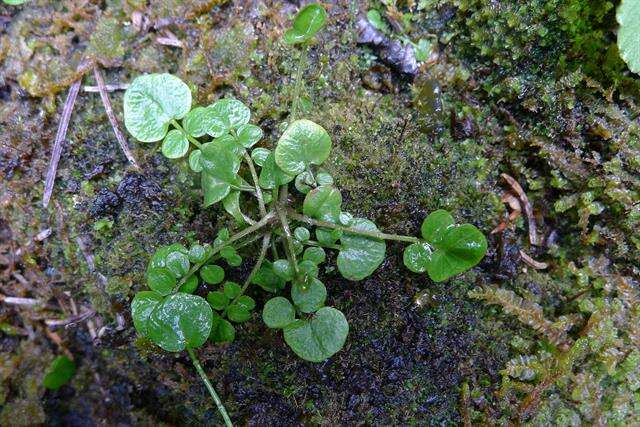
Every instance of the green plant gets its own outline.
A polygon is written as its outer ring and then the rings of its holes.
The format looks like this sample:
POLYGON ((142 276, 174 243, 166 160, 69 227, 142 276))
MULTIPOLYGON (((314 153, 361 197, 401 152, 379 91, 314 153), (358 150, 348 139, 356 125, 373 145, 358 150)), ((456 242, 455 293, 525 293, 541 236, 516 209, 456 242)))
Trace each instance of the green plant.
POLYGON ((618 47, 622 58, 627 64, 630 70, 635 73, 640 73, 640 2, 633 0, 623 0, 617 10, 616 17, 620 26, 617 37, 618 47))
POLYGON ((69 382, 75 373, 76 369, 76 366, 74 362, 66 356, 62 355, 57 357, 51 362, 43 379, 43 383, 44 387, 50 390, 56 390, 69 382))
MULTIPOLYGON (((328 291, 320 279, 320 268, 327 259, 325 249, 337 251, 336 263, 339 272, 348 280, 361 280, 371 275, 384 260, 387 240, 411 243, 404 260, 415 271, 427 271, 434 280, 440 281, 474 266, 486 253, 486 242, 483 235, 471 225, 456 226, 448 213, 440 210, 428 217, 423 226, 423 241, 415 237, 383 233, 368 219, 355 217, 342 209, 342 197, 330 174, 320 166, 329 158, 332 142, 330 136, 322 126, 307 119, 295 119, 305 50, 298 65, 290 121, 273 150, 264 146, 262 129, 250 123, 251 115, 249 108, 236 99, 222 99, 208 106, 192 108, 189 87, 176 77, 168 74, 152 74, 135 78, 125 93, 125 124, 131 135, 144 142, 162 141, 161 151, 168 159, 184 158, 190 150, 187 163, 195 173, 199 173, 205 207, 219 203, 236 221, 237 229, 234 235, 226 228, 220 230, 212 244, 194 244, 189 249, 178 243, 159 248, 149 261, 146 278, 150 290, 138 292, 132 301, 132 316, 137 331, 168 352, 187 351, 228 425, 230 421, 225 409, 201 368, 193 350, 201 346, 208 340, 217 343, 234 341, 235 325, 249 320, 256 304, 245 292, 253 283, 269 293, 282 294, 288 284, 290 300, 280 295, 268 300, 261 315, 268 328, 282 329, 286 344, 301 358, 314 362, 323 361, 338 352, 345 343, 349 328, 346 318, 338 309, 325 306, 328 291), (239 250, 261 241, 253 267, 242 285, 225 280, 224 265, 236 268, 244 262, 239 250), (204 282, 209 287, 223 285, 207 293, 206 299, 195 294, 204 282), (289 185, 292 181, 300 195, 289 195, 289 185)), ((318 5, 309 5, 300 12, 284 41, 308 48, 309 39, 323 26, 326 14, 318 5)))
POLYGON ((10 5, 20 5, 30 0, 3 0, 4 3, 10 5))

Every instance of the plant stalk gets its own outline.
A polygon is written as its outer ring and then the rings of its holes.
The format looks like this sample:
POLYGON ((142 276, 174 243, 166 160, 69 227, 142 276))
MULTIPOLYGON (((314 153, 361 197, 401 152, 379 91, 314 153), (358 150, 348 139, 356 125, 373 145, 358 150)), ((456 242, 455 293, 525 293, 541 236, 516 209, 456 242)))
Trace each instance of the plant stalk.
POLYGON ((263 196, 262 191, 259 185, 259 179, 255 167, 251 158, 249 154, 245 150, 244 154, 244 158, 247 163, 249 167, 252 178, 255 188, 255 195, 258 201, 259 209, 262 216, 266 216, 266 210, 263 196))
POLYGON ((378 239, 383 240, 390 240, 411 243, 419 243, 421 239, 411 236, 407 236, 394 234, 390 234, 372 231, 363 230, 355 228, 342 226, 325 221, 314 219, 304 215, 302 215, 290 209, 288 213, 291 218, 298 221, 312 225, 326 228, 337 229, 350 234, 355 234, 378 239))
MULTIPOLYGON (((285 244, 284 246, 286 255, 293 267, 296 278, 299 274, 299 270, 295 253, 294 246, 291 233, 285 211, 278 202, 276 205, 276 211, 284 232, 285 244)), ((282 196, 286 193, 283 191, 282 196)))
POLYGON ((180 124, 175 119, 171 119, 171 124, 177 129, 183 133, 183 134, 188 140, 190 142, 200 149, 202 148, 202 144, 186 132, 180 124))
POLYGON ((195 354, 195 353, 191 347, 186 347, 187 351, 196 370, 200 376, 216 405, 219 412, 224 420, 227 427, 233 427, 231 420, 223 404, 212 385, 203 369, 200 364, 195 354))
POLYGON ((308 46, 305 42, 302 47, 299 60, 297 66, 295 77, 295 83, 291 109, 290 114, 291 121, 295 121, 299 105, 300 95, 302 84, 303 79, 302 78, 303 71, 306 65, 308 53, 308 46))

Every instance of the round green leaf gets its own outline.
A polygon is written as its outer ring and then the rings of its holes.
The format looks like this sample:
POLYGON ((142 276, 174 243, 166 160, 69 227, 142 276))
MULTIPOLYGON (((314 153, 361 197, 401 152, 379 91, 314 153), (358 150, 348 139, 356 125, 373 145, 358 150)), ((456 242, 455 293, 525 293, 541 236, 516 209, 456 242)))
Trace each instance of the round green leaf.
POLYGON ((305 194, 309 193, 313 189, 312 184, 315 184, 311 179, 311 173, 305 171, 295 177, 294 183, 295 187, 300 193, 305 194))
POLYGON ((275 151, 275 164, 286 173, 290 175, 296 175, 302 172, 312 164, 318 165, 324 162, 328 158, 331 147, 331 140, 326 130, 319 125, 309 120, 304 119, 297 120, 290 124, 278 141, 275 151))
POLYGON ((155 291, 141 291, 136 294, 133 299, 131 305, 131 312, 134 326, 138 333, 144 336, 148 336, 147 322, 153 310, 163 301, 163 297, 155 291))
POLYGON ((344 226, 351 226, 351 225, 353 221, 353 215, 347 212, 342 212, 339 214, 338 221, 339 223, 344 226))
POLYGON ((309 247, 304 251, 303 260, 306 261, 310 261, 318 265, 324 262, 326 258, 326 255, 324 249, 320 247, 309 247))
POLYGON ((316 177, 316 181, 319 186, 329 186, 333 185, 334 181, 332 176, 327 172, 321 170, 317 172, 316 177))
POLYGON ((483 234, 474 226, 470 224, 464 224, 448 228, 440 240, 434 244, 435 250, 431 256, 430 260, 426 265, 427 271, 431 279, 436 282, 440 282, 465 271, 479 263, 486 253, 487 249, 487 241, 483 234))
POLYGON ((636 0, 622 0, 617 10, 616 18, 620 26, 618 30, 617 38, 617 42, 621 57, 625 61, 632 72, 640 74, 640 2, 636 0))
POLYGON ((161 267, 147 269, 147 286, 154 291, 163 296, 172 293, 173 289, 177 283, 176 277, 169 268, 161 267))
POLYGON ((276 275, 273 269, 273 264, 269 261, 265 260, 261 267, 252 279, 252 283, 259 285, 263 289, 269 292, 273 293, 285 287, 285 280, 276 275))
POLYGON ((304 313, 311 313, 316 311, 324 305, 327 295, 326 287, 324 285, 319 279, 313 279, 305 288, 300 284, 294 283, 291 288, 291 297, 297 309, 304 313))
POLYGON ((300 227, 296 227, 294 231, 294 235, 296 239, 302 242, 305 242, 310 239, 310 233, 308 229, 304 227, 298 226, 300 227))
POLYGON ((227 308, 227 317, 232 321, 236 323, 241 323, 247 321, 250 317, 250 311, 243 306, 238 304, 233 304, 227 308))
POLYGON ((174 243, 174 244, 162 246, 156 250, 149 263, 149 268, 163 267, 167 267, 167 263, 166 265, 168 255, 174 252, 179 252, 188 255, 188 250, 182 245, 178 243, 174 243))
POLYGON ((284 259, 278 259, 273 264, 273 270, 276 275, 282 279, 288 281, 292 280, 293 278, 294 271, 289 261, 284 259))
POLYGON ((235 142, 230 139, 224 138, 224 139, 203 145, 201 159, 201 164, 205 173, 225 183, 235 185, 237 181, 237 173, 240 167, 241 160, 235 152, 235 142))
POLYGON ((342 197, 340 191, 334 187, 328 186, 321 186, 309 192, 306 196, 303 203, 303 213, 308 216, 318 219, 331 222, 337 222, 341 212, 342 197))
POLYGON ((225 182, 206 173, 201 173, 201 184, 204 195, 204 207, 210 206, 224 199, 228 195, 231 190, 230 184, 225 182))
POLYGON ((76 366, 74 362, 65 355, 62 355, 55 358, 49 366, 43 380, 44 387, 50 390, 56 390, 68 383, 76 372, 76 366))
MULTIPOLYGON (((340 239, 341 243, 341 248, 337 260, 337 265, 340 272, 344 277, 350 280, 360 280, 372 274, 384 260, 386 245, 384 241, 345 232, 340 239)), ((354 218, 351 227, 352 228, 368 231, 379 231, 375 224, 367 219, 359 218, 354 218)))
POLYGON ((125 126, 132 136, 143 142, 152 142, 161 140, 167 133, 168 125, 172 119, 181 119, 190 111, 192 97, 188 86, 178 78, 169 74, 148 74, 137 77, 129 86, 124 95, 124 114, 125 126))
POLYGON ((255 301, 250 296, 244 295, 242 295, 237 299, 236 304, 237 304, 241 306, 250 311, 254 309, 256 305, 255 301))
POLYGON ((421 228, 422 237, 428 242, 435 245, 442 237, 448 228, 454 226, 455 222, 450 213, 444 210, 436 210, 427 216, 423 222, 421 228))
POLYGON ((320 5, 316 3, 313 3, 301 9, 294 19, 292 27, 285 32, 284 41, 289 44, 296 44, 305 42, 311 39, 325 24, 327 15, 325 9, 320 5))
POLYGON ((187 139, 181 131, 175 129, 171 129, 166 136, 163 141, 162 145, 161 150, 164 156, 170 159, 175 159, 183 157, 187 152, 189 147, 189 143, 187 139))
POLYGON ((213 115, 213 118, 211 126, 207 132, 210 135, 214 137, 218 137, 227 133, 233 129, 237 129, 241 126, 248 123, 250 119, 250 112, 249 108, 239 101, 234 99, 222 99, 207 107, 213 115))
POLYGON ((410 270, 417 273, 424 273, 427 269, 427 265, 431 259, 432 251, 430 245, 424 241, 419 243, 414 243, 406 247, 403 254, 403 261, 406 267, 410 270))
POLYGON ((261 128, 255 125, 248 124, 244 124, 238 128, 237 133, 237 140, 242 146, 246 148, 250 148, 263 138, 263 132, 261 128))
POLYGON ((317 240, 321 245, 333 245, 342 235, 342 231, 337 229, 316 228, 315 232, 317 240))
POLYGON ((271 151, 265 148, 259 147, 254 149, 251 153, 251 157, 254 163, 262 167, 265 163, 267 158, 271 153, 271 151))
POLYGON ((190 266, 190 262, 187 254, 180 252, 176 251, 168 254, 166 260, 166 266, 176 278, 180 278, 184 276, 188 273, 190 266))
POLYGON ((205 247, 199 244, 193 244, 189 250, 188 256, 190 261, 195 264, 203 262, 206 260, 207 254, 205 247))
POLYGON ((191 170, 197 173, 201 172, 202 170, 201 157, 202 153, 200 149, 195 149, 190 153, 188 161, 190 166, 191 170))
POLYGON ((235 337, 235 328, 230 322, 218 315, 214 314, 213 318, 212 327, 210 335, 210 340, 216 343, 234 342, 235 337))
POLYGON ((211 284, 218 284, 222 282, 224 278, 225 274, 223 268, 217 265, 204 265, 200 270, 200 276, 206 283, 211 284))
POLYGON ((223 285, 223 289, 225 296, 231 300, 235 299, 236 298, 242 293, 242 289, 241 286, 234 282, 228 281, 223 285))
POLYGON ((211 306, 215 310, 223 310, 227 307, 229 303, 229 299, 223 292, 217 291, 212 291, 207 294, 207 301, 211 306))
POLYGON ((201 107, 196 107, 189 112, 185 117, 182 124, 185 131, 190 135, 196 138, 204 136, 211 127, 215 118, 214 113, 209 108, 201 107))
POLYGON ((168 297, 152 311, 148 321, 148 337, 155 343, 165 350, 171 352, 182 351, 187 347, 196 348, 202 345, 210 335, 212 324, 212 310, 208 303, 201 297, 184 293, 176 293, 168 297))
POLYGON ((192 294, 197 290, 199 283, 198 278, 194 275, 192 275, 180 286, 179 291, 185 293, 192 294))
POLYGON ((286 342, 293 351, 300 357, 305 360, 313 362, 321 362, 332 356, 342 348, 347 337, 349 328, 345 316, 337 309, 330 307, 323 307, 315 313, 312 319, 308 320, 297 320, 284 327, 284 337, 286 342))
POLYGON ((295 320, 295 310, 292 304, 284 297, 276 297, 269 300, 264 306, 262 315, 264 323, 270 328, 275 329, 283 328, 291 323, 295 320))
POLYGON ((299 266, 299 271, 308 277, 317 277, 319 272, 317 264, 309 260, 304 260, 299 263, 298 268, 299 266))

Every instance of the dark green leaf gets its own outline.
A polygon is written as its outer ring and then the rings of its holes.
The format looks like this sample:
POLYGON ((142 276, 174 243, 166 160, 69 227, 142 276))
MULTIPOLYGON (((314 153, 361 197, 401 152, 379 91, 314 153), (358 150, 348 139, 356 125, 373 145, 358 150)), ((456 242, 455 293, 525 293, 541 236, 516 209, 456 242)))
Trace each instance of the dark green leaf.
POLYGON ((207 252, 204 246, 197 244, 193 244, 189 250, 188 256, 190 261, 195 264, 203 262, 206 260, 207 252))
POLYGON ((220 291, 212 291, 207 294, 207 301, 213 309, 218 310, 224 310, 228 305, 230 301, 224 293, 220 291))
POLYGON ((233 304, 227 308, 227 317, 232 321, 237 323, 241 323, 247 321, 250 317, 250 311, 243 306, 238 304, 233 304))
POLYGON ((206 283, 211 284, 217 284, 222 282, 225 275, 224 270, 221 266, 210 264, 212 265, 207 265, 203 266, 200 270, 200 276, 206 283))
POLYGON ((203 172, 201 175, 201 184, 204 194, 204 207, 207 207, 224 199, 230 193, 230 185, 227 183, 203 172))
POLYGON ((341 230, 333 229, 320 228, 316 228, 315 232, 317 240, 321 245, 327 245, 327 246, 335 244, 342 235, 343 234, 341 230))
POLYGON ((268 189, 272 189, 278 186, 291 182, 295 177, 284 172, 276 165, 274 153, 270 153, 264 161, 259 177, 259 184, 261 188, 268 189))
POLYGON ((310 238, 310 233, 308 229, 304 227, 296 227, 294 231, 294 234, 295 238, 301 242, 305 242, 309 240, 310 238))
POLYGON ((255 301, 250 297, 246 295, 242 295, 237 299, 236 304, 237 304, 245 308, 245 309, 250 311, 254 309, 256 305, 255 301))
POLYGON ((166 260, 166 266, 176 278, 180 278, 184 276, 188 273, 190 266, 188 255, 182 252, 176 251, 168 254, 166 260))
POLYGON ((337 223, 341 210, 342 197, 339 190, 334 187, 328 186, 321 186, 309 192, 306 196, 303 203, 303 213, 308 216, 325 221, 337 223))
MULTIPOLYGON (((384 259, 386 247, 385 241, 353 234, 344 233, 341 239, 341 248, 337 260, 337 265, 340 272, 344 277, 350 280, 360 280, 372 274, 382 262, 384 259)), ((354 218, 351 228, 367 231, 378 231, 376 225, 372 222, 366 219, 360 218, 354 218)))
POLYGON ((210 337, 210 341, 217 343, 233 342, 235 338, 235 329, 231 323, 217 314, 214 314, 213 319, 211 332, 210 337))
POLYGON ((244 217, 240 209, 240 191, 232 190, 222 201, 224 209, 228 213, 240 224, 244 224, 245 222, 244 217))
POLYGON ((237 147, 235 142, 229 137, 203 145, 202 150, 201 163, 204 172, 222 182, 233 185, 237 184, 237 173, 239 169, 241 161, 236 152, 237 147))
POLYGON ((273 264, 269 261, 265 260, 261 267, 253 278, 251 283, 259 285, 263 289, 269 292, 274 293, 279 290, 284 288, 285 284, 285 280, 276 275, 273 269, 273 264))
POLYGON ((225 296, 231 300, 235 299, 237 297, 241 294, 242 290, 242 289, 238 284, 234 282, 229 281, 224 284, 223 288, 225 296))
POLYGON ((426 266, 430 278, 436 282, 444 281, 453 276, 463 272, 475 266, 485 256, 487 249, 487 243, 483 234, 474 226, 470 224, 457 225, 447 229, 441 239, 434 245, 435 250, 426 266))
POLYGON ((195 275, 192 275, 180 286, 179 291, 182 292, 192 294, 197 290, 199 284, 198 279, 195 275))
POLYGON ((163 297, 155 291, 141 291, 136 294, 131 304, 131 310, 134 326, 138 333, 144 336, 148 335, 147 323, 152 312, 156 307, 159 304, 163 301, 163 297))
POLYGON ((68 383, 76 372, 76 366, 74 362, 66 356, 62 355, 55 358, 49 366, 43 380, 44 387, 50 390, 56 390, 68 383))
POLYGON ((167 268, 161 267, 149 268, 147 271, 147 284, 149 288, 161 295, 167 295, 172 293, 174 287, 176 286, 177 282, 175 275, 167 268))
POLYGON ((269 154, 271 154, 271 151, 265 148, 259 147, 254 149, 251 153, 251 157, 254 163, 261 167, 263 167, 269 154))
POLYGON ((317 247, 309 247, 304 251, 303 260, 312 262, 318 265, 324 262, 326 258, 326 255, 324 249, 317 247))
POLYGON ((312 279, 307 286, 303 286, 297 283, 294 283, 291 288, 291 297, 297 309, 304 313, 311 313, 316 311, 324 305, 326 299, 327 293, 325 286, 319 279, 312 279))
POLYGON ((289 261, 284 259, 278 259, 273 264, 273 270, 276 275, 282 279, 288 281, 292 280, 293 278, 294 271, 289 261))
POLYGON ((292 27, 285 32, 284 41, 289 44, 296 44, 305 42, 311 39, 325 24, 327 15, 325 10, 320 4, 314 3, 308 5, 298 12, 298 13, 294 19, 292 27))
POLYGON ((444 210, 436 210, 427 216, 423 222, 421 228, 422 237, 431 244, 436 244, 444 235, 446 230, 450 227, 454 226, 455 222, 450 213, 444 210))
POLYGON ((427 265, 431 260, 432 251, 430 245, 424 241, 419 243, 414 243, 406 247, 403 254, 403 261, 406 267, 410 270, 417 273, 424 273, 427 269, 427 265))

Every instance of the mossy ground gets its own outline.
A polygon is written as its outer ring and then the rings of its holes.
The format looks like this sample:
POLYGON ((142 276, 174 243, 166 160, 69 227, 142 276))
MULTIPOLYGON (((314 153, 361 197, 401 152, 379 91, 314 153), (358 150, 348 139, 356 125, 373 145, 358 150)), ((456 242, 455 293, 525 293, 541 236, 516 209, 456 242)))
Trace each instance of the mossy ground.
MULTIPOLYGON (((389 244, 385 262, 373 276, 361 282, 347 282, 332 270, 323 271, 330 304, 341 309, 351 323, 346 347, 326 363, 310 364, 297 359, 276 332, 267 329, 258 317, 240 327, 234 344, 202 348, 201 359, 235 422, 254 424, 460 424, 468 417, 478 423, 526 420, 538 424, 598 421, 592 406, 607 414, 607 422, 638 420, 637 388, 622 386, 616 369, 634 349, 631 326, 619 321, 610 342, 596 337, 582 364, 543 391, 532 412, 523 417, 521 404, 545 375, 539 372, 511 390, 502 371, 510 359, 544 350, 559 355, 545 338, 496 308, 466 296, 477 285, 497 284, 541 305, 546 316, 559 322, 572 314, 571 338, 589 333, 586 303, 606 303, 617 291, 606 285, 624 276, 636 290, 640 252, 639 173, 638 78, 628 73, 615 54, 613 6, 607 2, 542 0, 505 3, 498 7, 481 0, 398 1, 401 12, 412 13, 411 39, 435 35, 438 55, 412 80, 381 64, 372 49, 356 44, 355 11, 382 6, 379 2, 337 2, 329 7, 330 23, 311 50, 302 103, 304 115, 327 128, 335 146, 327 166, 344 195, 346 210, 371 219, 386 232, 416 234, 425 215, 436 208, 449 209, 459 221, 472 222, 487 234, 506 217, 499 173, 508 172, 523 185, 533 205, 539 232, 549 244, 531 247, 522 217, 502 235, 491 236, 488 258, 476 269, 441 285, 402 268, 401 245, 389 244), (603 390, 598 398, 573 395, 563 387, 576 379, 603 390), (606 367, 614 373, 604 378, 600 355, 615 347, 624 356, 606 367), (519 248, 551 266, 537 272, 521 262, 519 248)), ((50 206, 41 208, 43 181, 62 104, 80 58, 86 54, 104 64, 107 83, 123 83, 144 72, 172 72, 189 82, 200 105, 230 94, 248 104, 266 135, 265 146, 273 145, 287 120, 298 50, 284 45, 280 37, 295 6, 285 2, 167 1, 160 2, 110 1, 100 4, 33 1, 21 7, 0 6, 0 168, 0 262, 3 294, 41 299, 47 306, 34 309, 0 305, 1 346, 0 422, 7 424, 214 424, 220 421, 186 355, 165 353, 136 337, 129 315, 129 300, 143 286, 146 261, 157 246, 172 242, 210 241, 219 227, 230 224, 220 208, 202 209, 199 186, 185 163, 166 161, 153 145, 129 141, 143 171, 134 171, 120 152, 98 95, 81 92, 71 122, 50 206), (80 369, 70 384, 55 392, 43 390, 40 379, 49 361, 63 350, 73 354, 80 369), (91 322, 50 332, 42 320, 70 315, 76 310, 96 310, 91 322), (184 43, 182 48, 159 45, 154 39, 168 29, 184 43), (90 270, 85 254, 92 254, 97 271, 90 270), (40 241, 37 234, 49 228, 50 235, 40 241), (90 328, 101 337, 93 341, 90 328)), ((122 94, 110 94, 117 115, 122 116, 122 94)), ((250 293, 260 306, 269 296, 255 288, 250 293)), ((240 281, 251 267, 249 257, 236 272, 240 281)), ((94 84, 89 72, 83 83, 94 84)))

